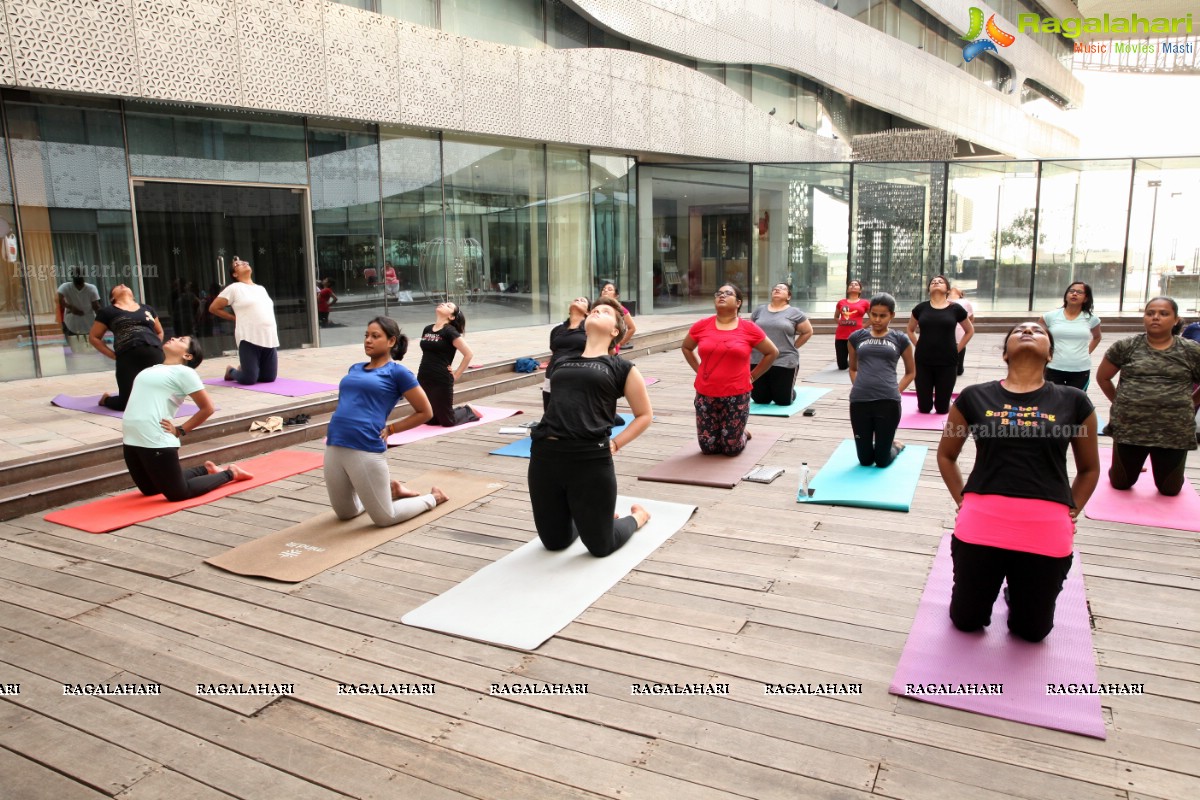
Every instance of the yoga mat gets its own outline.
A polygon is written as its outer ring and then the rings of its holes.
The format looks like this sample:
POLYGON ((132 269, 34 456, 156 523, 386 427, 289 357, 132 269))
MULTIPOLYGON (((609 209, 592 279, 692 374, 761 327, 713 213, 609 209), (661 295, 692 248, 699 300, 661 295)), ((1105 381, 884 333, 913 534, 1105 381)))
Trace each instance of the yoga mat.
POLYGON ((863 467, 858 462, 854 440, 845 439, 811 480, 809 486, 814 496, 807 498, 797 495, 798 502, 822 505, 845 506, 907 512, 910 508, 928 447, 909 444, 887 468, 863 467))
POLYGON ((654 466, 647 472, 638 476, 638 480, 727 488, 733 488, 747 472, 751 470, 779 438, 779 434, 759 431, 747 444, 743 452, 736 456, 708 455, 701 453, 698 443, 692 441, 680 448, 676 454, 654 466))
POLYGON ((579 540, 563 551, 548 552, 537 538, 482 569, 468 579, 402 617, 404 624, 524 650, 533 650, 567 625, 686 523, 696 506, 619 496, 616 504, 617 514, 626 515, 634 502, 643 505, 652 517, 622 548, 602 559, 591 556, 579 540))
POLYGON ((522 413, 519 409, 488 407, 475 404, 470 405, 481 415, 481 419, 451 427, 436 426, 425 424, 412 429, 391 435, 387 440, 387 446, 397 446, 482 425, 522 413))
MULTIPOLYGON (((52 405, 66 409, 116 418, 123 419, 123 412, 107 408, 98 404, 101 395, 78 397, 59 394, 51 400, 52 405)), ((198 408, 193 404, 184 402, 175 414, 175 418, 188 417, 197 412, 198 408)))
POLYGON ((828 365, 819 371, 809 374, 801 379, 806 382, 836 385, 850 385, 849 370, 839 370, 835 362, 828 365))
MULTIPOLYGON (((527 458, 531 458, 531 437, 525 436, 488 453, 494 455, 527 458)), ((620 427, 613 427, 610 438, 614 437, 632 421, 634 415, 621 413, 620 415, 624 422, 620 427)))
POLYGON ((161 495, 145 496, 136 491, 49 513, 43 519, 90 533, 105 533, 185 509, 201 505, 216 499, 270 483, 277 480, 320 467, 323 461, 323 452, 282 450, 249 460, 236 462, 256 477, 250 480, 229 482, 208 493, 185 501, 169 502, 161 495))
POLYGON ((658 383, 660 379, 653 377, 644 377, 644 382, 647 387, 653 386, 658 383))
MULTIPOLYGON (((917 400, 915 392, 902 392, 901 397, 901 404, 902 415, 897 428, 904 429, 927 430, 942 430, 948 415, 934 413, 922 414, 917 409, 917 400)), ((958 394, 953 392, 952 401, 957 398, 958 394)))
POLYGON ((348 521, 339 520, 331 510, 298 524, 244 544, 206 560, 207 564, 241 575, 263 577, 285 582, 299 582, 440 518, 505 486, 502 482, 452 471, 431 471, 404 483, 409 487, 425 493, 432 485, 440 488, 450 499, 430 510, 396 525, 381 528, 374 525, 366 512, 348 521))
POLYGON ((1180 495, 1173 497, 1160 495, 1155 486, 1148 458, 1145 470, 1131 489, 1123 491, 1113 489, 1108 477, 1112 456, 1112 448, 1100 446, 1101 475, 1096 489, 1084 509, 1084 515, 1090 519, 1196 532, 1200 532, 1200 497, 1191 482, 1185 479, 1180 495))
POLYGON ((796 387, 796 398, 790 405, 780 406, 772 403, 762 404, 751 402, 749 415, 789 417, 803 410, 829 391, 828 389, 824 389, 809 387, 796 387))
POLYGON ((250 385, 243 385, 233 381, 228 381, 221 379, 210 379, 203 381, 207 385, 246 390, 283 396, 294 397, 333 392, 338 390, 338 385, 296 379, 278 378, 274 381, 267 383, 258 383, 250 385))
POLYGON ((910 632, 889 689, 892 694, 990 716, 1098 738, 1106 738, 1100 696, 1088 694, 1048 694, 1048 685, 1074 684, 1093 685, 1098 681, 1080 559, 1077 552, 1057 603, 1054 629, 1044 641, 1035 645, 1010 635, 1007 629, 1007 606, 1001 594, 993 610, 991 624, 981 633, 963 633, 954 628, 948 617, 953 575, 949 533, 942 538, 910 632), (952 684, 1003 684, 1003 694, 920 694, 906 691, 909 685, 952 684))

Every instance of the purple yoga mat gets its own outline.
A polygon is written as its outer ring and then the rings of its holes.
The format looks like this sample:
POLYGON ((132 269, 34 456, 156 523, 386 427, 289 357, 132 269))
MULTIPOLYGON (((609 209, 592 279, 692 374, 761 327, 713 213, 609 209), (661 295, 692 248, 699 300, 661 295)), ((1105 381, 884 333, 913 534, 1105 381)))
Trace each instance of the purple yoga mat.
POLYGON ((486 424, 518 414, 523 413, 516 409, 489 407, 474 404, 470 405, 481 415, 480 419, 473 422, 469 422, 453 427, 446 427, 424 424, 412 429, 391 435, 387 440, 387 446, 397 446, 444 434, 451 433, 486 424))
MULTIPOLYGON (((60 394, 51 400, 52 405, 62 408, 121 419, 123 418, 123 412, 110 409, 98 404, 101 395, 82 397, 76 397, 60 394)), ((184 403, 180 407, 175 416, 177 418, 190 416, 198 411, 197 407, 190 403, 184 403)))
POLYGON ((1101 696, 1091 694, 1050 693, 1049 687, 1091 686, 1098 682, 1080 560, 1077 553, 1056 605, 1054 629, 1044 641, 1036 645, 1016 638, 1007 632, 1007 607, 1001 595, 995 604, 991 624, 980 633, 961 633, 952 626, 948 614, 953 575, 949 533, 941 541, 914 622, 889 689, 892 694, 990 716, 1103 739, 1107 737, 1101 711, 1101 696), (1003 694, 947 694, 921 693, 920 687, 1002 684, 1003 694))
POLYGON ((1200 532, 1200 498, 1190 481, 1186 480, 1179 495, 1172 497, 1160 495, 1154 484, 1152 471, 1146 470, 1130 490, 1120 491, 1112 488, 1108 478, 1112 454, 1111 448, 1100 447, 1101 475, 1098 486, 1084 509, 1084 514, 1090 519, 1196 532, 1200 532))
MULTIPOLYGON (((905 392, 901 396, 901 404, 902 416, 897 428, 904 429, 929 430, 942 430, 948 415, 932 413, 922 414, 917 409, 917 402, 915 393, 905 392)), ((952 398, 957 398, 957 393, 953 393, 952 398)))
POLYGON ((295 379, 277 378, 274 382, 243 385, 233 381, 226 381, 222 379, 209 379, 204 381, 205 385, 240 389, 291 397, 303 396, 337 391, 338 385, 295 379))

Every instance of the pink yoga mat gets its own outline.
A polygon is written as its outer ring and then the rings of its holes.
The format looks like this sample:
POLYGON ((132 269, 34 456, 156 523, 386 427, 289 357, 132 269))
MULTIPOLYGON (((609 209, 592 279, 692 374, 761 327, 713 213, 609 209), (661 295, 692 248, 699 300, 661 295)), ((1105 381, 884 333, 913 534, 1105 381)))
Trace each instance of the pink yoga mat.
POLYGON ((1071 569, 1057 601, 1054 629, 1042 643, 1032 645, 1007 633, 1007 607, 1002 596, 997 599, 990 625, 981 633, 962 633, 952 626, 948 614, 953 575, 949 533, 941 541, 911 630, 889 689, 892 694, 990 716, 1103 739, 1107 737, 1101 711, 1101 696, 1091 694, 1050 693, 1048 686, 1092 686, 1098 682, 1079 554, 1075 555, 1071 569), (931 687, 987 686, 1001 683, 1003 694, 937 694, 926 691, 931 687))
POLYGON ((409 430, 394 434, 387 439, 388 446, 397 446, 486 424, 522 413, 517 409, 489 407, 472 404, 472 408, 482 416, 479 420, 452 427, 435 426, 426 424, 409 430))
MULTIPOLYGON (((52 405, 67 409, 116 418, 123 419, 123 412, 107 408, 98 404, 101 395, 77 397, 60 394, 51 400, 52 405)), ((190 416, 199 410, 194 404, 184 403, 180 407, 175 416, 177 418, 190 416)))
POLYGON ((1090 519, 1196 532, 1200 532, 1200 497, 1191 482, 1186 480, 1180 494, 1174 497, 1161 496, 1155 487, 1149 461, 1145 462, 1147 469, 1130 490, 1121 491, 1113 489, 1108 478, 1108 471, 1111 465, 1112 449, 1103 446, 1099 450, 1101 465, 1101 474, 1097 488, 1084 509, 1084 515, 1090 519))
POLYGON ((660 379, 653 377, 644 377, 644 382, 647 387, 649 387, 659 382, 660 379))
MULTIPOLYGON (((901 393, 902 415, 897 428, 904 429, 929 430, 942 430, 948 415, 932 413, 922 414, 917 409, 917 401, 915 393, 909 392, 901 393)), ((957 393, 953 393, 952 398, 957 398, 957 393)))
POLYGON ((210 379, 203 381, 206 385, 240 389, 283 396, 293 397, 310 395, 337 391, 338 385, 296 379, 278 378, 274 381, 269 383, 260 383, 249 385, 243 385, 233 381, 228 381, 221 379, 210 379))

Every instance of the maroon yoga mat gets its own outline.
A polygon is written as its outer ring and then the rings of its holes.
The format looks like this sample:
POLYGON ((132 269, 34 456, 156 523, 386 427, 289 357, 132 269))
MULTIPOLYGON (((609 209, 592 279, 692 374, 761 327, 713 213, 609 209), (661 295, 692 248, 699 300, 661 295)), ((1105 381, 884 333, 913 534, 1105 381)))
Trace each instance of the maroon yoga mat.
POLYGON ((649 471, 638 476, 639 480, 728 488, 732 488, 750 471, 757 465, 759 460, 779 438, 779 434, 759 431, 747 444, 745 449, 738 456, 706 455, 701 452, 697 443, 693 441, 683 446, 676 454, 654 466, 649 471))
POLYGON ((1106 738, 1100 695, 1080 692, 1096 687, 1097 674, 1080 560, 1077 552, 1057 603, 1053 630, 1043 642, 1033 645, 1007 633, 1007 607, 1002 596, 997 599, 990 624, 983 632, 963 633, 952 627, 948 614, 953 575, 949 533, 941 541, 915 619, 888 692, 939 705, 1102 739, 1106 738), (994 688, 1002 685, 1002 693, 979 693, 978 687, 994 688))

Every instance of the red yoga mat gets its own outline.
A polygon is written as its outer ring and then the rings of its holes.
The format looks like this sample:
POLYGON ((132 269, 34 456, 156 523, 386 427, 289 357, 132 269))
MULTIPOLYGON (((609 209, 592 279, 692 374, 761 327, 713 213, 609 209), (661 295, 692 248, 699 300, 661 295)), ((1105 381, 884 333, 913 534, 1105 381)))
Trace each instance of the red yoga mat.
POLYGON ((1101 466, 1101 474, 1097 488, 1084 509, 1084 515, 1090 519, 1196 532, 1200 532, 1200 497, 1190 481, 1186 480, 1179 495, 1171 497, 1160 495, 1155 486, 1149 460, 1146 463, 1147 472, 1143 472, 1130 490, 1117 490, 1112 488, 1107 474, 1111 466, 1112 449, 1103 446, 1099 450, 1101 466))
POLYGON ((45 520, 91 533, 105 533, 199 505, 284 478, 320 467, 324 461, 322 452, 284 450, 239 463, 256 477, 250 480, 229 482, 203 495, 185 501, 169 502, 161 495, 146 496, 136 491, 45 514, 45 520))
POLYGON ((1096 689, 1097 673, 1080 559, 1077 553, 1056 604, 1054 628, 1044 642, 1033 644, 1010 635, 1007 629, 1007 606, 1002 596, 997 599, 989 626, 981 633, 963 633, 953 627, 948 614, 953 578, 949 533, 941 541, 911 629, 888 692, 892 694, 990 716, 1103 739, 1107 735, 1101 709, 1101 695, 1090 693, 1096 689))

